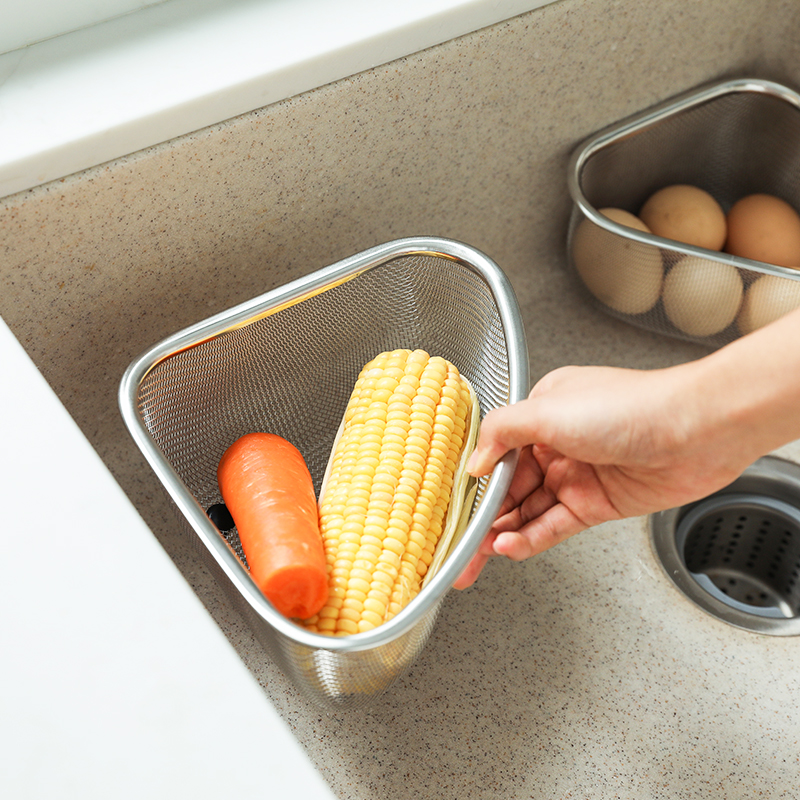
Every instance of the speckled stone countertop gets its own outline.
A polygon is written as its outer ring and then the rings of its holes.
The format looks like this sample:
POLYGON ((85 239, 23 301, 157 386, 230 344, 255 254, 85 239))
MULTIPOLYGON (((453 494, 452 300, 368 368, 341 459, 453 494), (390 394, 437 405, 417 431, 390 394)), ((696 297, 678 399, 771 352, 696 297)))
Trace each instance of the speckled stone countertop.
MULTIPOLYGON (((495 559, 472 589, 448 594, 429 644, 410 672, 368 711, 325 714, 307 703, 268 659, 180 533, 151 473, 122 426, 115 393, 124 369, 145 347, 187 325, 372 245, 408 235, 437 235, 465 241, 489 254, 509 275, 523 310, 534 380, 560 365, 590 363, 654 368, 701 356, 702 348, 645 333, 602 315, 574 293, 565 273, 566 159, 580 141, 603 126, 693 86, 726 76, 756 76, 800 86, 800 7, 790 0, 665 0, 656 5, 626 0, 565 0, 488 29, 140 153, 0 201, 0 313, 25 347, 335 792, 342 799, 557 798, 797 798, 800 784, 800 640, 749 634, 715 620, 680 596, 651 553, 644 519, 603 525, 521 565, 495 559)), ((237 768, 233 730, 220 752, 237 768)))

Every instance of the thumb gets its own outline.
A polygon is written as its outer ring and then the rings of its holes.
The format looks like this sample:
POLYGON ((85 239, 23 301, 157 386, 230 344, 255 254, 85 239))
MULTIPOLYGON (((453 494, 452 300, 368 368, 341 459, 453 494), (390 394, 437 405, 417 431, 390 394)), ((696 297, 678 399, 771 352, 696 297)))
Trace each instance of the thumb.
POLYGON ((512 405, 496 408, 489 411, 481 424, 477 444, 467 464, 467 471, 476 478, 490 473, 499 460, 509 451, 536 442, 538 431, 533 410, 535 399, 528 398, 512 405))

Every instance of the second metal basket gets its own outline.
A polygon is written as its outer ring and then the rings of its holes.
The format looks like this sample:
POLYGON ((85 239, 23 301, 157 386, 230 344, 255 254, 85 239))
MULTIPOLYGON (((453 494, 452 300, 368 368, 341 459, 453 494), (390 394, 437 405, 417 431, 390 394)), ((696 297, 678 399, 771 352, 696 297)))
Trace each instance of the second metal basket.
POLYGON ((576 281, 607 313, 643 328, 716 348, 753 329, 744 312, 747 303, 760 303, 759 318, 768 320, 800 304, 800 271, 674 242, 621 224, 599 213, 599 209, 614 208, 637 214, 646 200, 656 191, 672 184, 689 184, 708 191, 726 211, 740 198, 755 193, 776 195, 800 211, 800 95, 786 87, 764 80, 741 79, 721 82, 683 95, 599 132, 575 151, 569 164, 568 185, 574 203, 568 236, 568 252, 576 281), (667 313, 662 290, 670 271, 680 261, 689 267, 679 315, 667 313), (716 327, 711 318, 724 300, 731 305, 728 313, 716 327), (688 315, 699 318, 699 324, 678 326, 674 319, 688 315))
POLYGON ((493 261, 467 245, 443 239, 417 238, 396 241, 351 257, 180 332, 149 350, 128 368, 120 386, 120 406, 125 423, 168 494, 200 554, 263 645, 310 700, 326 707, 359 707, 382 693, 413 661, 427 641, 444 596, 471 559, 494 520, 511 481, 517 454, 511 452, 482 484, 467 529, 442 568, 415 600, 392 620, 371 631, 340 639, 312 633, 278 614, 250 579, 235 533, 226 537, 211 522, 206 511, 221 500, 215 469, 224 450, 243 433, 271 430, 294 443, 306 459, 318 492, 339 423, 360 368, 380 352, 396 348, 419 348, 451 360, 475 387, 483 411, 525 398, 529 388, 527 348, 519 309, 510 283, 493 261))

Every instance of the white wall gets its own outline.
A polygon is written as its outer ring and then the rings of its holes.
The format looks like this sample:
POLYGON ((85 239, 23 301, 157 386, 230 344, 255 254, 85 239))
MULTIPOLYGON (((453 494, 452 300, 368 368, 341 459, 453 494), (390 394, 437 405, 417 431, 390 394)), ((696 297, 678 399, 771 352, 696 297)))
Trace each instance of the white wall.
POLYGON ((0 27, 0 53, 11 51, 60 34, 69 32, 167 1, 163 0, 5 0, 1 9, 2 23, 0 27))

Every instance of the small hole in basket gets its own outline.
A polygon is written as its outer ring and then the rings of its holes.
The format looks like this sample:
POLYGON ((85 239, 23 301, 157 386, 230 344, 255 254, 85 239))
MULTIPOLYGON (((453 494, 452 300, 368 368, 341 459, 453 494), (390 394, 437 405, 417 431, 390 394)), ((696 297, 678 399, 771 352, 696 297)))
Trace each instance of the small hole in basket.
POLYGON ((207 514, 211 521, 220 531, 224 533, 233 529, 235 525, 234 521, 227 507, 224 503, 218 503, 208 507, 207 514))

